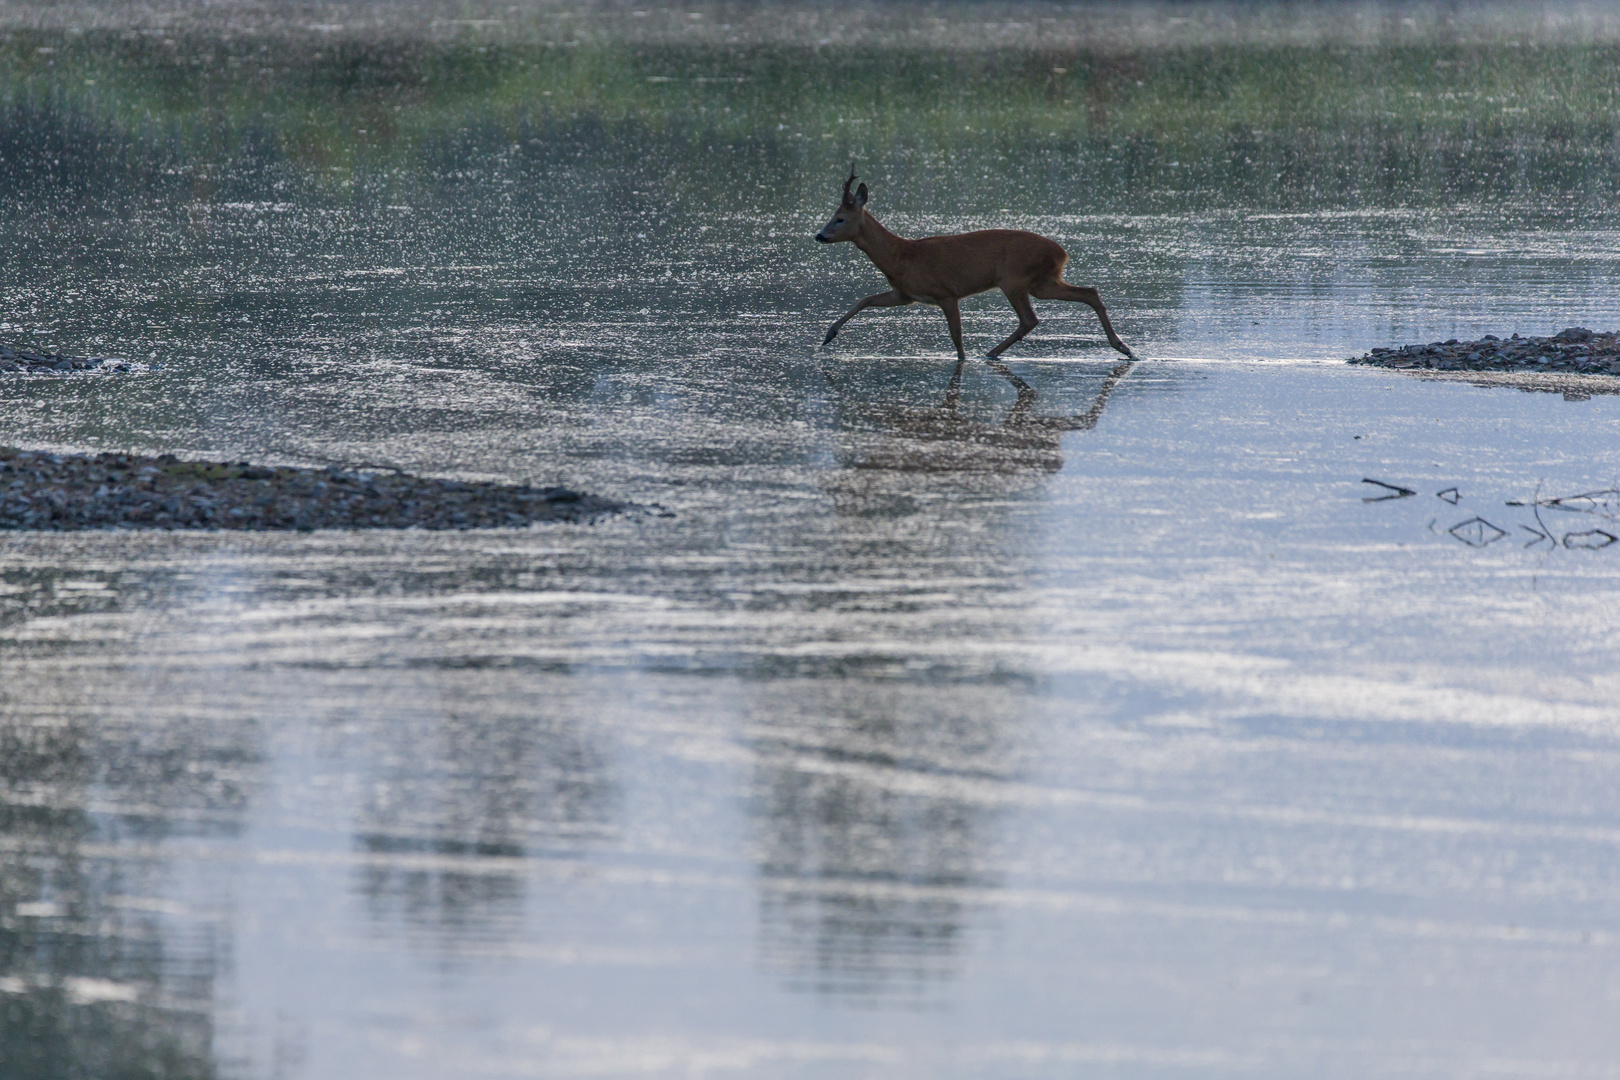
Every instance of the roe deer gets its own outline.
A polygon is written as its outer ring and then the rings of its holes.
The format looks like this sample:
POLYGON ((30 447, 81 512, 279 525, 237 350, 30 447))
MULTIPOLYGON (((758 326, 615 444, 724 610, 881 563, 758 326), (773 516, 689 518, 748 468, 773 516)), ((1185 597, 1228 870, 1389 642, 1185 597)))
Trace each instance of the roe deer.
POLYGON ((1038 325, 1030 298, 1078 301, 1089 305, 1096 313, 1112 347, 1134 360, 1135 356, 1114 331, 1097 289, 1066 284, 1061 277, 1069 255, 1059 244, 1038 234, 1012 230, 990 230, 909 240, 893 234, 865 211, 869 191, 863 182, 851 193, 856 177, 853 167, 844 184, 840 207, 814 239, 823 243, 853 242, 878 268, 894 288, 862 299, 830 326, 822 344, 829 344, 852 317, 868 307, 900 307, 920 301, 942 308, 960 361, 964 356, 959 300, 999 287, 1019 317, 1018 328, 987 354, 994 359, 1038 325))

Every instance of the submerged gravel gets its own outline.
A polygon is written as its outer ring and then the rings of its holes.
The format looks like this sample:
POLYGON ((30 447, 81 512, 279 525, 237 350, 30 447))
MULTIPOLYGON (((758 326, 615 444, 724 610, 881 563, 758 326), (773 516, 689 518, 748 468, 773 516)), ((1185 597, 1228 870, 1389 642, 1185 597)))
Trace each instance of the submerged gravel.
POLYGON ((1620 375, 1620 331, 1596 332, 1583 327, 1568 328, 1550 337, 1522 337, 1516 333, 1506 340, 1489 334, 1476 341, 1451 340, 1423 345, 1406 345, 1395 348, 1376 348, 1361 357, 1348 359, 1348 363, 1402 369, 1421 369, 1443 371, 1512 371, 1620 375))
POLYGON ((97 456, 65 455, 0 447, 0 529, 69 531, 103 528, 285 530, 387 528, 459 529, 523 527, 538 522, 581 522, 632 508, 625 504, 559 487, 542 488, 424 478, 401 473, 298 468, 181 460, 170 454, 148 457, 108 452, 97 456))
POLYGON ((0 374, 44 374, 99 370, 126 372, 133 370, 130 361, 112 357, 74 356, 63 354, 40 352, 0 342, 0 374))

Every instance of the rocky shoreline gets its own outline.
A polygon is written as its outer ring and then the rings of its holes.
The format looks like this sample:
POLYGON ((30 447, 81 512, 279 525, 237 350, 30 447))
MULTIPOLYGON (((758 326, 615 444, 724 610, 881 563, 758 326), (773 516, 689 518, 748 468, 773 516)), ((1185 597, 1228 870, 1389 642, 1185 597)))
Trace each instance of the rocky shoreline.
POLYGON ((1451 340, 1423 345, 1406 345, 1395 348, 1375 348, 1361 357, 1348 359, 1347 363, 1398 369, 1441 371, 1492 371, 1603 375, 1620 375, 1620 330, 1601 333, 1575 326, 1548 337, 1522 337, 1516 333, 1505 340, 1489 334, 1476 341, 1451 340))
POLYGON ((117 358, 103 357, 70 356, 65 354, 36 352, 0 342, 0 373, 23 374, 71 373, 78 371, 101 370, 119 372, 130 372, 134 367, 129 361, 117 358))
POLYGON ((523 527, 540 522, 588 522, 633 506, 559 487, 546 488, 425 478, 387 471, 300 468, 183 460, 169 454, 153 457, 126 454, 74 455, 0 447, 0 530, 185 529, 273 530, 358 529, 406 529, 452 530, 523 527))

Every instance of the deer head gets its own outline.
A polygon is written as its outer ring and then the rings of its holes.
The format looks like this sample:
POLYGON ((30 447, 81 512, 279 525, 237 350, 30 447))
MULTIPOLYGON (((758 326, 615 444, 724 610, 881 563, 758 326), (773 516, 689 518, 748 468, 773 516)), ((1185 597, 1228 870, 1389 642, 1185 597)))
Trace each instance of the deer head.
POLYGON ((850 186, 857 180, 852 162, 850 177, 844 183, 840 206, 826 226, 814 236, 816 240, 823 243, 834 243, 853 240, 858 234, 865 217, 864 207, 868 197, 868 187, 862 182, 852 195, 850 186))

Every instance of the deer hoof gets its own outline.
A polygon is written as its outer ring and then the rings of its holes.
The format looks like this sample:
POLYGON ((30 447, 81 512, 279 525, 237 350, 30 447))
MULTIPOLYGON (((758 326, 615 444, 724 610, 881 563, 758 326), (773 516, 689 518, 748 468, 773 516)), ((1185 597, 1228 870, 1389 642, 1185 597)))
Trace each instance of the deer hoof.
POLYGON ((824 338, 822 345, 824 346, 830 344, 837 336, 837 331, 829 331, 824 338))

